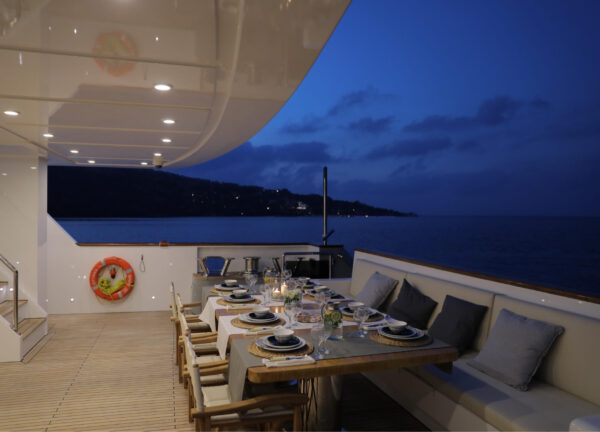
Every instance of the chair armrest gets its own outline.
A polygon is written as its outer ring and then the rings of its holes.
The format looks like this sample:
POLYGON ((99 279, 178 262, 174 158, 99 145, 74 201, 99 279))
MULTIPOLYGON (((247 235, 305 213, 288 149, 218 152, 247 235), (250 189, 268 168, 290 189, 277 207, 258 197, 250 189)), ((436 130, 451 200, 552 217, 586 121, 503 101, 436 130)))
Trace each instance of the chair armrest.
POLYGON ((183 304, 183 309, 194 307, 197 307, 202 306, 202 302, 195 302, 191 303, 183 304))
POLYGON ((205 368, 211 368, 226 365, 228 365, 229 361, 230 360, 219 360, 219 361, 200 363, 194 363, 194 367, 196 367, 200 369, 201 370, 205 368))
POLYGON ((335 278, 333 279, 317 279, 313 280, 320 284, 325 285, 335 291, 339 294, 346 296, 350 296, 350 289, 352 278, 335 278))
POLYGON ((222 366, 210 368, 205 368, 199 369, 199 375, 202 376, 207 376, 227 373, 228 369, 228 365, 224 366, 222 366))
POLYGON ((255 408, 259 408, 268 406, 289 405, 302 405, 306 403, 308 399, 307 395, 303 394, 282 393, 280 394, 265 395, 237 402, 210 407, 206 407, 204 411, 200 411, 195 408, 191 410, 192 417, 206 417, 232 413, 236 413, 245 412, 255 408))
POLYGON ((219 332, 204 332, 200 333, 192 333, 192 337, 191 338, 192 342, 202 342, 207 338, 217 337, 218 333, 219 332))

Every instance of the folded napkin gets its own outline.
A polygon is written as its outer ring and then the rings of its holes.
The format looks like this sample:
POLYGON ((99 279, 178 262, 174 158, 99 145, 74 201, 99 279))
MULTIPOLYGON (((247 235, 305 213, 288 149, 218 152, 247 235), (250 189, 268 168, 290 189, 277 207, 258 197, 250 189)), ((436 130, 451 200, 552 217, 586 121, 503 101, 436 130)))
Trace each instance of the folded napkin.
POLYGON ((245 304, 246 305, 239 304, 241 305, 229 305, 227 306, 227 310, 231 310, 246 309, 252 309, 254 305, 255 304, 249 304, 251 305, 245 304))
POLYGON ((289 366, 298 365, 314 364, 317 360, 307 355, 302 356, 275 357, 271 359, 263 359, 262 362, 267 368, 272 367, 285 367, 289 366))
POLYGON ((252 335, 269 333, 273 332, 274 329, 279 328, 282 326, 278 326, 276 327, 256 327, 246 330, 245 334, 248 335, 252 335))

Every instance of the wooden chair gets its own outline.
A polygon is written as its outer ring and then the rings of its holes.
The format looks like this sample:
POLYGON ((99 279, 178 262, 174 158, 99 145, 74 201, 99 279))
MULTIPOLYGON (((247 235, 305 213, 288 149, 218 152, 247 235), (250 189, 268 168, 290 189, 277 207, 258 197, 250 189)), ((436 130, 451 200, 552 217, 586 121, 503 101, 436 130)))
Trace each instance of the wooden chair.
MULTIPOLYGON (((179 381, 183 383, 186 388, 188 384, 187 376, 189 372, 186 359, 184 341, 187 340, 192 344, 192 348, 196 356, 196 362, 206 368, 224 367, 227 371, 228 360, 222 360, 219 355, 216 343, 217 335, 212 335, 201 339, 192 340, 193 334, 189 329, 186 317, 179 313, 179 320, 182 332, 181 345, 182 350, 179 365, 179 381)), ((216 370, 211 374, 207 374, 203 380, 203 384, 208 385, 216 385, 223 384, 226 380, 222 370, 216 370)))
POLYGON ((195 422, 195 430, 200 431, 208 431, 216 429, 234 428, 238 430, 244 430, 251 425, 261 426, 266 430, 279 430, 286 421, 293 421, 293 430, 301 430, 301 408, 307 401, 307 395, 296 393, 280 393, 261 396, 237 402, 230 402, 228 384, 208 387, 202 383, 202 377, 210 370, 201 368, 193 349, 192 345, 188 338, 184 338, 185 353, 187 360, 189 375, 188 395, 189 399, 190 413, 189 420, 195 422))
MULTIPOLYGON (((183 345, 180 316, 184 316, 185 309, 187 305, 182 304, 179 294, 175 294, 174 285, 171 281, 170 287, 171 311, 171 320, 174 324, 175 334, 176 357, 175 361, 178 366, 179 377, 179 381, 183 382, 183 345)), ((201 321, 195 316, 190 316, 193 322, 188 322, 188 327, 193 334, 192 341, 197 344, 212 342, 216 341, 217 332, 211 332, 210 325, 201 321)))

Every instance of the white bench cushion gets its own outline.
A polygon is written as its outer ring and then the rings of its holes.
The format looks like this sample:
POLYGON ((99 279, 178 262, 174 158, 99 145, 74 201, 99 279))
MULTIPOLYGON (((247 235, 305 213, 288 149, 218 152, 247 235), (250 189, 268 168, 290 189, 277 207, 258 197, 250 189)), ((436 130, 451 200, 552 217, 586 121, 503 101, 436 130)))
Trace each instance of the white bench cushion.
POLYGON ((499 430, 568 430, 570 422, 575 418, 598 413, 598 407, 584 400, 541 381, 532 381, 530 390, 526 392, 519 391, 478 371, 467 364, 467 359, 473 357, 474 354, 464 356, 455 362, 452 374, 447 374, 432 365, 410 369, 422 379, 437 390, 474 413, 499 430))

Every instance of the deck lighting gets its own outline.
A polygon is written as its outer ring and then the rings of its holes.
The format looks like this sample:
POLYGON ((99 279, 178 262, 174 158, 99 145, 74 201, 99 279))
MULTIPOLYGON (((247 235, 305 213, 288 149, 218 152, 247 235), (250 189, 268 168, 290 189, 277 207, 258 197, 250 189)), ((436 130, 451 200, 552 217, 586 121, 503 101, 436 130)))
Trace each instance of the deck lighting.
POLYGON ((155 298, 157 297, 153 295, 151 298, 153 300, 157 299, 155 298))
POLYGON ((3 113, 8 116, 17 116, 21 113, 15 110, 5 110, 3 113))
POLYGON ((162 138, 161 142, 162 141, 164 143, 170 143, 173 141, 169 138, 162 138))
POLYGON ((162 156, 162 154, 157 152, 158 153, 154 153, 154 156, 158 157, 162 156))
POLYGON ((143 161, 145 162, 141 162, 139 163, 143 166, 147 166, 148 164, 148 162, 147 162, 143 161))
POLYGON ((90 164, 95 164, 96 163, 95 160, 88 160, 87 162, 90 164))
POLYGON ((170 125, 175 124, 175 120, 168 118, 162 120, 164 124, 170 125))
POLYGON ((80 151, 76 149, 72 149, 71 148, 70 153, 74 154, 78 154, 79 152, 80 151))
POLYGON ((69 300, 71 303, 75 302, 75 300, 72 296, 69 300))
POLYGON ((35 166, 30 166, 30 169, 35 170, 38 168, 35 166))
POLYGON ((155 41, 159 41, 159 36, 155 36, 154 40, 155 38, 155 41))
POLYGON ((163 83, 159 83, 154 85, 154 89, 155 89, 162 92, 170 91, 172 88, 173 87, 169 84, 163 83))
POLYGON ((9 175, 8 174, 4 172, 0 175, 5 176, 9 175))
POLYGON ((78 31, 77 28, 74 28, 73 33, 74 31, 75 36, 76 35, 78 31))
POLYGON ((55 136, 51 133, 45 133, 44 132, 43 137, 48 138, 52 138, 55 136))

